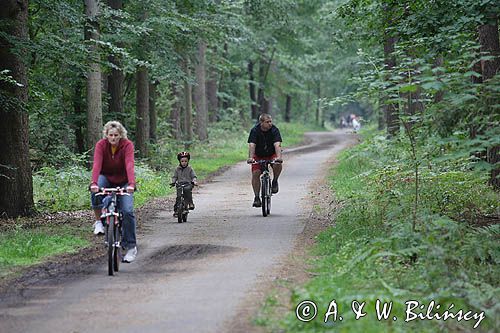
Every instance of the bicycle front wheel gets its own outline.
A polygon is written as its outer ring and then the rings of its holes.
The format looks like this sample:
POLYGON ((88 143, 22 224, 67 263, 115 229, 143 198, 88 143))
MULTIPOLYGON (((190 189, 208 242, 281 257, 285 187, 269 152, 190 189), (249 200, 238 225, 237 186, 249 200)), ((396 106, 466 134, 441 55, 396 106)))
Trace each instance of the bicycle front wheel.
POLYGON ((112 276, 114 272, 114 253, 115 245, 114 247, 115 239, 115 217, 111 215, 108 219, 107 224, 107 237, 108 259, 108 275, 112 276))
POLYGON ((114 229, 115 233, 113 251, 113 267, 115 272, 119 272, 119 266, 121 259, 121 229, 119 225, 116 225, 114 229))
POLYGON ((267 215, 269 215, 271 210, 271 200, 272 194, 271 181, 272 180, 268 179, 267 194, 267 203, 266 205, 267 215))
POLYGON ((269 182, 268 181, 268 177, 264 176, 263 176, 261 180, 261 193, 262 213, 265 218, 268 214, 268 208, 267 195, 269 182))
POLYGON ((177 213, 178 223, 182 223, 183 221, 183 216, 185 208, 185 204, 184 200, 181 200, 177 208, 177 213))

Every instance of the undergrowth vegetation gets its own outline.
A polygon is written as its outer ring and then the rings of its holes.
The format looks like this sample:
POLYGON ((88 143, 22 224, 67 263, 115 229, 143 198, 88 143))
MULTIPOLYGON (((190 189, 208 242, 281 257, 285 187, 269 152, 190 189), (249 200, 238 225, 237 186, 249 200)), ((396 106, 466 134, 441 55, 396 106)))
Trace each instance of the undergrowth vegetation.
MULTIPOLYGON (((471 330, 479 321, 478 331, 487 331, 499 326, 500 310, 499 301, 500 251, 499 196, 487 184, 487 174, 471 169, 471 161, 464 159, 462 163, 441 159, 437 155, 428 157, 425 163, 421 163, 415 229, 413 225, 413 211, 415 207, 415 180, 403 147, 372 133, 366 136, 364 143, 340 154, 340 162, 332 172, 330 178, 333 190, 341 206, 335 219, 335 225, 318 236, 318 243, 314 250, 313 268, 315 277, 309 283, 293 290, 292 304, 296 305, 305 300, 313 300, 318 306, 317 318, 310 322, 301 322, 292 313, 280 324, 286 332, 309 332, 328 331, 334 328, 347 332, 423 332, 471 330), (425 306, 412 311, 425 315, 432 300, 441 309, 431 309, 431 315, 448 310, 456 314, 461 309, 479 314, 484 311, 485 320, 473 319, 424 320, 415 319, 405 323, 408 300, 416 300, 425 306), (377 300, 394 303, 389 319, 379 321, 376 316, 375 305, 377 300), (324 324, 325 313, 334 298, 344 320, 333 322, 332 317, 324 324), (354 300, 365 303, 366 317, 355 320, 351 305, 354 300)), ((440 151, 439 155, 454 153, 449 149, 440 151)))

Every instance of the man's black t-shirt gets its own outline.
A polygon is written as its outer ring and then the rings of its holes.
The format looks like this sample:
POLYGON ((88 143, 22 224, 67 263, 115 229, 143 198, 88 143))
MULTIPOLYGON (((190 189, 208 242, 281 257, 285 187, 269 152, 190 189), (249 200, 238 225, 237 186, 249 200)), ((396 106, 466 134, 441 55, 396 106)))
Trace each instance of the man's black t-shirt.
POLYGON ((275 154, 275 150, 274 143, 278 142, 282 142, 282 140, 279 129, 273 125, 269 130, 265 132, 261 130, 260 124, 258 124, 251 129, 248 140, 248 143, 255 143, 256 147, 255 154, 260 157, 268 157, 275 154))

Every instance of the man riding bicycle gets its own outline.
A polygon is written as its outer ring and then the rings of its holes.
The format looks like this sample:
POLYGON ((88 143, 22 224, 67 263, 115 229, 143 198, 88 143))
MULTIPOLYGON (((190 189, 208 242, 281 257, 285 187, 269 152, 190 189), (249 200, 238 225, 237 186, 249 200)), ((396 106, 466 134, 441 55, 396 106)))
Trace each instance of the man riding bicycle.
MULTIPOLYGON (((264 113, 259 116, 259 123, 257 124, 251 129, 248 140, 249 146, 249 151, 247 163, 253 163, 257 160, 271 160, 279 163, 272 165, 273 172, 272 189, 272 193, 278 193, 279 189, 278 184, 278 178, 282 170, 282 159, 281 144, 282 140, 280 132, 278 128, 272 124, 272 119, 270 115, 264 113)), ((252 185, 255 197, 253 203, 253 207, 261 207, 262 204, 259 196, 260 188, 260 176, 262 172, 259 164, 252 164, 251 170, 252 172, 252 185)))

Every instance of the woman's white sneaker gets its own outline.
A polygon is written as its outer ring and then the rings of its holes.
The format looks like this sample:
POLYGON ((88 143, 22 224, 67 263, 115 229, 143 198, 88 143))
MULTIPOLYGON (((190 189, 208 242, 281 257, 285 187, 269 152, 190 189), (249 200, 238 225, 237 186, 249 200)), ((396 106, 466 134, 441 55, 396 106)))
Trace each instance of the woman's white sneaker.
POLYGON ((94 235, 104 234, 105 232, 102 222, 99 220, 94 223, 94 232, 93 230, 94 235))
POLYGON ((124 262, 128 262, 129 263, 133 262, 136 258, 137 254, 137 247, 132 247, 134 248, 129 249, 126 254, 124 258, 123 259, 124 262))

